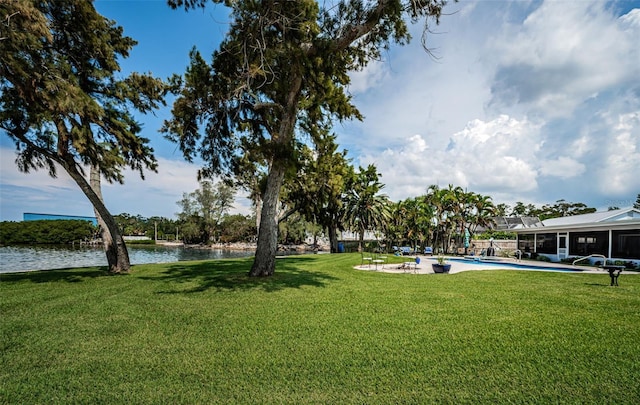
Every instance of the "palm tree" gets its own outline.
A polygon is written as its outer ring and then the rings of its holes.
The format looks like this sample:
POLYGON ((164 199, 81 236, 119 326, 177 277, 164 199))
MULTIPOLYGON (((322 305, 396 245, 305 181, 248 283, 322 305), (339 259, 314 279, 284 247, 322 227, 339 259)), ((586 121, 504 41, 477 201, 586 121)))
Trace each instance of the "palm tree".
POLYGON ((388 246, 399 245, 404 239, 407 232, 406 230, 407 224, 405 220, 406 216, 406 209, 403 201, 395 203, 391 203, 390 208, 390 217, 386 224, 384 231, 385 233, 385 240, 388 246))
POLYGON ((454 232, 457 245, 460 246, 462 237, 472 210, 473 193, 468 193, 459 186, 454 187, 450 184, 447 189, 450 212, 447 241, 451 240, 454 236, 454 232))
POLYGON ((439 242, 441 245, 443 250, 446 248, 443 241, 446 233, 446 226, 447 214, 446 209, 447 203, 446 199, 447 191, 436 185, 430 185, 427 189, 425 196, 423 197, 425 204, 431 207, 433 214, 431 222, 433 226, 433 241, 434 247, 437 247, 439 242))
POLYGON ((390 216, 390 202, 387 196, 383 194, 377 194, 385 186, 378 181, 379 175, 374 165, 369 165, 366 170, 361 167, 359 172, 351 180, 348 185, 344 200, 344 221, 348 227, 358 232, 359 236, 359 243, 358 250, 362 251, 364 237, 364 233, 368 230, 382 230, 390 216))
POLYGON ((404 235, 414 249, 418 246, 423 246, 429 236, 432 226, 433 210, 431 206, 426 203, 424 197, 419 197, 415 198, 409 198, 403 202, 403 220, 405 224, 405 235, 404 235))
POLYGON ((473 203, 474 209, 468 228, 472 236, 474 234, 478 227, 490 227, 495 225, 494 217, 496 216, 497 210, 490 196, 484 196, 479 194, 475 194, 473 203))

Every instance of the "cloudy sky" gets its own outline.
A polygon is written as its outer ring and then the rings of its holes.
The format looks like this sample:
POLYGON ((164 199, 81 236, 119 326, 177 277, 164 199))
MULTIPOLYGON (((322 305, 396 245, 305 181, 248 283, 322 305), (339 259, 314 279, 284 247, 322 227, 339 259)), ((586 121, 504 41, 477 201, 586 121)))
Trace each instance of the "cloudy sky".
MULTIPOLYGON (((540 205, 563 199, 601 209, 611 206, 631 206, 640 192, 640 1, 487 1, 450 3, 439 26, 434 26, 426 40, 434 56, 427 54, 420 45, 421 27, 414 27, 414 40, 409 46, 395 47, 362 72, 353 73, 350 91, 365 120, 336 124, 334 129, 341 147, 347 149, 354 165, 376 164, 386 186, 384 192, 394 201, 422 194, 431 183, 445 187, 450 184, 493 197, 494 202, 512 204, 518 201, 540 205)), ((224 7, 188 12, 169 10, 164 1, 99 1, 95 4, 99 12, 123 25, 126 34, 140 42, 123 65, 123 74, 133 70, 153 73, 161 77, 183 72, 188 62, 188 51, 194 44, 207 56, 215 49, 227 27, 224 7)), ((144 181, 134 174, 128 174, 124 185, 102 185, 106 203, 113 213, 127 212, 134 215, 174 217, 182 194, 197 189, 196 166, 185 163, 176 146, 163 139, 158 130, 170 107, 140 119, 144 124, 143 135, 151 139, 159 162, 159 174, 149 173, 144 181)), ((6 134, 0 134, 0 220, 21 220, 23 211, 75 215, 92 215, 91 205, 67 176, 51 179, 44 172, 25 175, 15 170, 13 145, 6 134)), ((249 213, 249 202, 241 193, 236 200, 236 212, 249 213)))

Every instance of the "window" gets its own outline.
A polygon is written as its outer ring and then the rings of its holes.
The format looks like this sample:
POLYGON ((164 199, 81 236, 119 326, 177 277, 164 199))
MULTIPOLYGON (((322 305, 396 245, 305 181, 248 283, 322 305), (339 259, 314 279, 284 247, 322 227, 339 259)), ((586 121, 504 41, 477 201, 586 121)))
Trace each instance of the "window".
POLYGON ((612 236, 612 257, 623 259, 640 259, 640 229, 631 229, 633 230, 613 231, 612 236))
POLYGON ((576 232, 570 233, 569 255, 586 256, 593 254, 601 254, 606 256, 608 253, 608 231, 601 231, 599 232, 576 232))
POLYGON ((547 233, 543 234, 536 234, 536 252, 538 253, 557 254, 557 233, 547 233))
POLYGON ((534 250, 534 243, 535 235, 533 234, 519 234, 518 237, 518 248, 522 253, 526 253, 533 252, 534 250))

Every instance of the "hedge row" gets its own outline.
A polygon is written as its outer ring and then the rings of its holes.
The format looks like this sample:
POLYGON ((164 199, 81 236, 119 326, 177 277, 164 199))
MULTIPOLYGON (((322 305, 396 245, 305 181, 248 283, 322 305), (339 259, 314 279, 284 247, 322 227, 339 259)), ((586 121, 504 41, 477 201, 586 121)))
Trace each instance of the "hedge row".
POLYGON ((72 220, 39 220, 35 221, 13 222, 10 221, 0 222, 0 244, 6 245, 13 244, 68 244, 75 242, 91 239, 96 231, 96 227, 90 221, 72 220))

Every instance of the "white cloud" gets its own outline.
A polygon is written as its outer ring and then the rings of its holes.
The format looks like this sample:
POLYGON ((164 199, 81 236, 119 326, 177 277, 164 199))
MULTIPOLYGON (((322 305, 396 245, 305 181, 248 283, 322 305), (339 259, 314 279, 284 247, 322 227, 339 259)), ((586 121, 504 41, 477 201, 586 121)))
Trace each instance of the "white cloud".
POLYGON ((472 121, 461 131, 453 135, 447 148, 431 148, 423 136, 415 135, 407 139, 406 145, 397 150, 387 149, 379 155, 367 154, 360 160, 365 164, 374 163, 383 175, 383 181, 388 185, 387 192, 394 201, 424 193, 427 187, 432 184, 446 185, 451 184, 467 187, 476 192, 483 192, 489 195, 493 192, 518 192, 536 190, 538 177, 537 154, 540 148, 540 125, 524 120, 519 120, 506 116, 501 116, 489 122, 478 120, 472 121))
POLYGON ((351 82, 347 90, 353 94, 358 94, 367 92, 371 88, 375 87, 388 76, 387 66, 384 62, 378 61, 374 61, 370 63, 362 70, 350 73, 351 82))
POLYGON ((575 157, 581 157, 590 152, 593 151, 593 145, 590 138, 587 134, 583 133, 577 138, 572 142, 570 144, 570 148, 573 152, 575 157))
POLYGON ((3 185, 20 187, 25 186, 37 189, 59 189, 71 190, 77 188, 75 182, 67 175, 65 171, 58 167, 56 173, 58 178, 54 179, 50 177, 47 170, 32 171, 28 173, 19 172, 15 163, 16 158, 16 154, 14 150, 8 148, 0 147, 0 180, 3 185))
POLYGON ((585 172, 585 165, 567 156, 563 156, 552 160, 543 161, 540 168, 540 173, 547 176, 558 177, 564 179, 568 179, 579 176, 585 172))
MULTIPOLYGON (((142 215, 146 217, 157 216, 172 218, 181 209, 176 203, 182 199, 184 193, 191 193, 200 187, 197 178, 197 172, 200 166, 181 160, 175 160, 163 158, 158 158, 158 173, 146 173, 143 181, 136 172, 126 171, 125 176, 125 181, 124 185, 103 183, 103 190, 105 201, 112 209, 116 213, 124 212, 142 215)), ((243 192, 239 191, 234 203, 233 213, 249 214, 251 210, 250 201, 245 197, 243 192)))
POLYGON ((636 30, 640 29, 640 8, 636 8, 631 10, 626 14, 620 17, 621 26, 624 30, 624 31, 628 32, 633 35, 639 31, 636 30))
MULTIPOLYGON (((390 52, 384 54, 384 62, 376 62, 376 66, 383 66, 386 73, 375 86, 369 87, 367 92, 354 94, 354 102, 365 117, 365 121, 346 124, 344 129, 338 130, 340 143, 356 154, 366 154, 373 150, 402 147, 412 134, 421 134, 430 146, 446 146, 450 134, 460 130, 466 122, 484 116, 484 105, 490 96, 489 77, 484 70, 480 59, 483 33, 487 28, 480 25, 472 13, 455 13, 442 19, 442 24, 432 29, 439 34, 428 35, 427 43, 438 59, 427 54, 420 43, 422 24, 411 27, 414 39, 409 45, 401 47, 393 46, 390 52)), ((450 12, 462 9, 474 8, 473 3, 461 3, 452 5, 450 12)))
POLYGON ((567 116, 580 104, 613 86, 636 81, 640 70, 640 55, 637 44, 640 37, 640 26, 637 22, 637 9, 618 19, 604 2, 569 1, 547 1, 527 17, 522 25, 512 26, 493 39, 498 65, 493 86, 494 102, 503 107, 512 104, 524 104, 549 116, 567 116))
POLYGON ((356 102, 366 117, 365 122, 349 126, 339 140, 352 151, 357 163, 375 163, 388 187, 384 190, 395 200, 422 194, 429 184, 454 184, 493 196, 496 201, 546 203, 563 198, 599 206, 615 192, 616 198, 635 196, 639 190, 634 140, 640 139, 637 122, 626 118, 628 135, 624 135, 614 117, 629 117, 640 105, 640 22, 640 9, 635 9, 622 16, 615 15, 615 5, 598 2, 553 2, 488 2, 458 3, 462 12, 443 18, 442 35, 431 36, 430 41, 441 58, 436 61, 424 57, 419 46, 399 48, 389 54, 389 76, 365 97, 356 97, 356 102))
MULTIPOLYGON (((88 200, 64 170, 58 170, 58 178, 54 179, 42 170, 26 174, 19 172, 14 164, 15 156, 14 151, 7 148, 0 148, 0 162, 1 166, 0 187, 2 194, 2 220, 21 220, 23 212, 35 212, 70 215, 93 215, 93 209, 88 200)), ((158 162, 158 173, 145 172, 145 181, 141 179, 138 173, 128 170, 124 172, 125 180, 124 184, 102 182, 103 197, 108 208, 112 214, 127 213, 146 217, 159 216, 171 218, 180 210, 176 203, 181 199, 183 194, 196 190, 199 186, 197 179, 198 166, 188 163, 183 160, 171 160, 159 157, 158 162)), ((249 214, 251 210, 249 200, 240 192, 235 201, 233 213, 249 214)))
POLYGON ((638 112, 621 115, 609 121, 612 128, 611 138, 606 144, 606 148, 602 153, 604 159, 600 163, 597 170, 600 190, 604 193, 609 193, 613 195, 620 195, 631 189, 636 191, 640 190, 640 110, 638 112))

